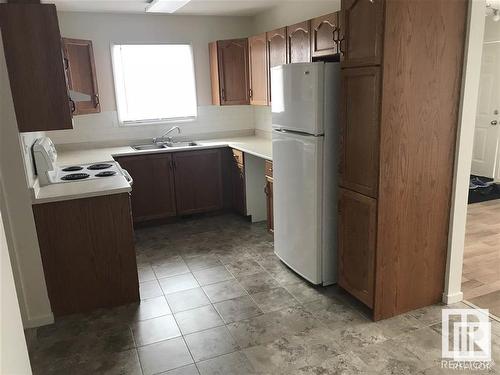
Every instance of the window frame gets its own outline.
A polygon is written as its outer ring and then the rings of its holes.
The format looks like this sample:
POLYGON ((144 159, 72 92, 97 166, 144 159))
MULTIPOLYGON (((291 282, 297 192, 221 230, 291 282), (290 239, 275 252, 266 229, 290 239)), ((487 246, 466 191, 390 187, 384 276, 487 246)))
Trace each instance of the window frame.
POLYGON ((193 122, 197 120, 198 116, 198 95, 195 58, 193 44, 190 42, 110 42, 110 54, 112 69, 113 82, 115 98, 117 117, 119 126, 128 127, 150 125, 160 125, 176 123, 193 122), (113 50, 115 46, 119 46, 121 45, 185 45, 189 46, 192 60, 192 68, 194 80, 195 99, 195 103, 196 114, 193 116, 158 119, 132 120, 128 121, 120 118, 120 102, 118 99, 118 87, 117 80, 118 78, 115 72, 115 59, 113 50))

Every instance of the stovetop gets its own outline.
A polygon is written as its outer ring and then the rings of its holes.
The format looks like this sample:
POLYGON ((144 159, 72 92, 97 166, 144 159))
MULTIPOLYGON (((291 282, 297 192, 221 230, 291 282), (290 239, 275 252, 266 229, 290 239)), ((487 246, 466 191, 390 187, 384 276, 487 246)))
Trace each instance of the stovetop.
POLYGON ((77 165, 71 165, 58 167, 55 172, 51 182, 54 183, 59 183, 79 181, 85 181, 93 179, 101 179, 123 174, 122 170, 116 162, 105 162, 99 163, 77 165))

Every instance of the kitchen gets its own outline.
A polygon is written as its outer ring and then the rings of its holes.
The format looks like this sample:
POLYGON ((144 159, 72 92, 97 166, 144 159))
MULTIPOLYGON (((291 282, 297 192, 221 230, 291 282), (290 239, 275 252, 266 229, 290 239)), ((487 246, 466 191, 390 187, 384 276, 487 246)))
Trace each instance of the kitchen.
MULTIPOLYGON (((415 234, 405 231, 403 237, 395 239, 376 222, 394 225, 400 214, 392 209, 393 176, 399 173, 393 155, 406 137, 379 139, 395 128, 380 126, 379 107, 389 106, 387 97, 400 82, 391 79, 383 59, 395 58, 387 47, 397 42, 383 32, 383 12, 402 11, 395 5, 384 10, 383 2, 346 2, 340 17, 340 4, 335 1, 285 6, 290 22, 282 21, 283 8, 259 9, 260 21, 247 16, 219 16, 201 8, 177 15, 116 14, 104 8, 93 13, 61 11, 67 4, 55 2, 59 12, 48 5, 6 4, 13 7, 43 6, 45 11, 34 14, 21 9, 16 17, 29 17, 32 35, 20 35, 10 15, 2 18, 2 37, 13 100, 8 109, 21 134, 20 148, 9 154, 26 175, 9 174, 7 201, 33 211, 31 239, 40 253, 23 251, 15 255, 18 293, 25 299, 24 317, 32 328, 56 322, 38 330, 34 362, 48 367, 54 338, 69 315, 126 305, 115 310, 133 322, 123 335, 143 344, 119 347, 129 361, 141 364, 143 373, 155 373, 178 368, 209 373, 224 357, 245 367, 254 347, 267 345, 272 337, 248 337, 253 318, 265 324, 266 313, 273 314, 292 335, 310 324, 317 328, 301 307, 316 316, 339 308, 348 319, 343 323, 385 319, 441 301, 447 219, 437 208, 427 212, 433 220, 433 228, 418 225, 422 220, 419 206, 402 197, 399 205, 415 216, 415 234), (432 237, 425 250, 427 261, 415 261, 416 236, 432 237), (426 274, 426 288, 419 288, 402 276, 411 259, 411 274, 426 274), (289 132, 309 133, 311 142, 295 140, 281 150, 279 140, 289 132), (162 363, 157 356, 172 346, 185 348, 174 359, 162 363), (389 262, 400 243, 410 244, 400 263, 389 262), (147 76, 178 84, 153 85, 147 76), (26 192, 16 192, 15 180, 29 186, 26 192), (65 59, 60 59, 60 44, 52 42, 61 37, 65 59), (85 181, 59 182, 66 175, 85 181), (155 124, 154 118, 183 119, 155 124), (161 106, 163 94, 174 106, 161 106), (335 283, 337 271, 339 287, 314 287, 335 283), (343 151, 339 169, 335 149, 343 151), (205 353, 207 342, 213 344, 214 352, 205 353), (30 73, 19 77, 14 66, 30 73), (337 220, 340 256, 337 267, 337 220), (178 71, 159 68, 177 64, 178 71), (340 113, 340 127, 331 119, 340 113), (146 95, 142 88, 148 83, 152 89, 146 95), (49 87, 42 83, 53 76, 49 87), (140 117, 145 108, 150 116, 140 117), (337 210, 337 185, 340 202, 337 210)), ((427 162, 435 164, 450 162, 453 137, 445 131, 436 135, 443 144, 427 162)), ((458 27, 440 36, 452 46, 442 65, 460 56, 463 28, 458 27)), ((445 185, 452 175, 421 169, 422 151, 417 147, 414 167, 445 185)), ((460 76, 458 68, 447 73, 425 79, 450 88, 460 76)), ((455 115, 445 125, 455 126, 459 92, 442 105, 455 115)), ((412 5, 419 18, 444 9, 412 5)), ((465 20, 465 9, 458 5, 455 17, 446 12, 451 24, 465 20)), ((432 191, 429 200, 437 195, 449 200, 449 191, 432 191)), ((91 333, 81 340, 87 344, 101 342, 91 333)), ((416 183, 403 186, 421 192, 427 188, 416 183)), ((90 324, 101 324, 109 318, 106 312, 90 324)), ((255 351, 252 366, 257 366, 259 353, 255 351)), ((71 354, 62 365, 74 364, 71 354)), ((64 338, 70 347, 77 341, 64 338)))

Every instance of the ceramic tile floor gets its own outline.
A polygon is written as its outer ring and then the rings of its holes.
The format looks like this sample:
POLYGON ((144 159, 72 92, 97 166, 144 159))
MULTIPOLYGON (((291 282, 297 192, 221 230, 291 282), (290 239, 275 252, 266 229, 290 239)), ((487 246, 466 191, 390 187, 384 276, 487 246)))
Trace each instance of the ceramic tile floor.
MULTIPOLYGON (((364 314, 363 308, 336 287, 313 288, 290 271, 273 255, 272 237, 267 233, 263 224, 251 224, 236 216, 225 215, 185 220, 179 223, 136 231, 138 262, 142 302, 138 304, 58 319, 55 324, 26 332, 34 374, 94 374, 129 375, 174 374, 178 375, 203 374, 429 374, 452 373, 440 370, 441 340, 441 306, 433 306, 373 324, 364 314)), ((495 322, 493 356, 500 360, 500 329, 495 322)))

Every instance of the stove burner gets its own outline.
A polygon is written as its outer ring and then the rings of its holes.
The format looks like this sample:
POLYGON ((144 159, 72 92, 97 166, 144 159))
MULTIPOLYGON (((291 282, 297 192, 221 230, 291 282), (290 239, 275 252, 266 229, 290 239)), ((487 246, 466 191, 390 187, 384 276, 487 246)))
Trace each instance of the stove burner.
POLYGON ((61 180, 70 181, 75 180, 79 180, 84 179, 89 177, 90 175, 86 173, 72 173, 61 177, 61 180))
POLYGON ((87 169, 92 170, 99 170, 106 169, 112 167, 112 164, 106 163, 97 163, 99 164, 94 164, 87 167, 87 169))
POLYGON ((116 171, 102 171, 104 172, 100 172, 95 175, 97 177, 105 177, 112 176, 116 174, 116 171))
POLYGON ((66 172, 70 172, 79 171, 83 169, 83 167, 79 166, 69 166, 62 169, 62 171, 66 172))

